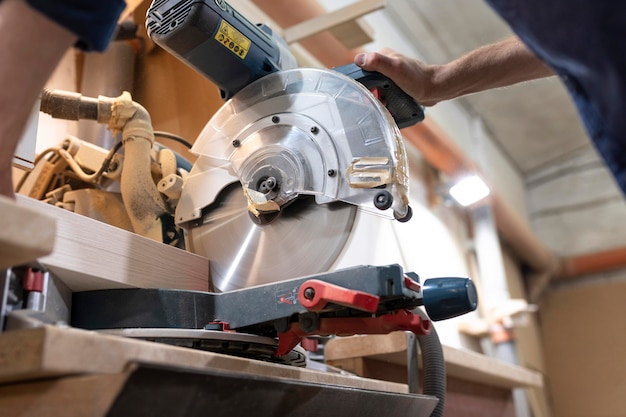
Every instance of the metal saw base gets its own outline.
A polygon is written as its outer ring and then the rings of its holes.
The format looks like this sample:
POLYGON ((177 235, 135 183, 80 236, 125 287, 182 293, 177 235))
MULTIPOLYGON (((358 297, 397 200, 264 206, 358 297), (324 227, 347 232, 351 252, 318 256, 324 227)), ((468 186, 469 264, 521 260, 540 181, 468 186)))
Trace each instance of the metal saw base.
POLYGON ((189 329, 155 328, 135 328, 131 329, 101 330, 99 333, 120 336, 195 349, 276 363, 293 366, 306 367, 306 355, 303 349, 299 346, 291 351, 288 355, 278 357, 274 355, 276 351, 278 343, 276 339, 250 334, 211 330, 189 329))

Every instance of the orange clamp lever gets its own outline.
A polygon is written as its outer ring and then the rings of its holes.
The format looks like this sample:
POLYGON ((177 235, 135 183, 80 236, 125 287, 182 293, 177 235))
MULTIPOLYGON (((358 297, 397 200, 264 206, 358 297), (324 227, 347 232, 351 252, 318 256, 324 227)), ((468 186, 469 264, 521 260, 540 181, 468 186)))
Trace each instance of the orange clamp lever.
POLYGON ((318 312, 324 309, 328 303, 332 303, 371 313, 376 312, 380 300, 378 296, 363 292, 349 289, 332 284, 319 280, 312 279, 305 282, 300 286, 298 293, 299 302, 310 311, 318 312))

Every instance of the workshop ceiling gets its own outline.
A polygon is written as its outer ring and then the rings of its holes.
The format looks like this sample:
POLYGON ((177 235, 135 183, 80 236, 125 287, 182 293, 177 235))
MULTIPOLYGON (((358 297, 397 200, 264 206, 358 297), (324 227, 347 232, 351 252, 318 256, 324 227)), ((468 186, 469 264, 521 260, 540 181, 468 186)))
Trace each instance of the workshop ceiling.
MULTIPOLYGON (((517 168, 525 175, 566 154, 589 144, 588 140, 565 90, 557 78, 553 78, 472 95, 462 99, 463 104, 473 115, 478 115, 517 168)), ((387 2, 387 9, 402 31, 412 38, 416 47, 429 63, 446 63, 478 47, 498 41, 513 34, 508 27, 487 5, 484 0, 453 0, 444 2, 435 0, 396 0, 387 2)))
MULTIPOLYGON (((556 77, 475 94, 459 99, 460 104, 473 116, 480 118, 495 141, 526 182, 528 212, 532 228, 543 243, 559 255, 572 255, 601 251, 626 245, 626 205, 622 194, 588 139, 565 89, 556 77)), ((483 0, 387 0, 386 11, 406 39, 411 42, 428 63, 446 63, 480 46, 495 42, 513 34, 508 27, 483 0)))

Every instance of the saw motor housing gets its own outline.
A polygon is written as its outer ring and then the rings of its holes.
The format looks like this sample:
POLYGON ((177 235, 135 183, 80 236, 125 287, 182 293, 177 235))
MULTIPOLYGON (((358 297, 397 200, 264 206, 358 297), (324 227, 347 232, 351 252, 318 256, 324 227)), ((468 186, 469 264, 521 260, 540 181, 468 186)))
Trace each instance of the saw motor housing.
POLYGON ((216 0, 154 0, 147 14, 146 25, 149 35, 156 43, 219 86, 223 98, 228 99, 253 81, 276 71, 297 67, 296 60, 282 39, 274 34, 267 25, 254 25, 224 1, 216 0))

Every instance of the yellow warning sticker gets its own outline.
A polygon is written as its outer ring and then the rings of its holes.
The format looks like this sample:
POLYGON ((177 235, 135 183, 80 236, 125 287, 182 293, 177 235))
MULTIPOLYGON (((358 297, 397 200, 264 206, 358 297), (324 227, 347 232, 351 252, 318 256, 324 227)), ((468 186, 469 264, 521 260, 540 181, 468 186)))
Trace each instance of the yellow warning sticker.
POLYGON ((214 38, 225 47, 232 51, 236 55, 242 59, 244 59, 248 52, 251 44, 251 41, 240 32, 224 20, 222 20, 218 31, 214 38))

